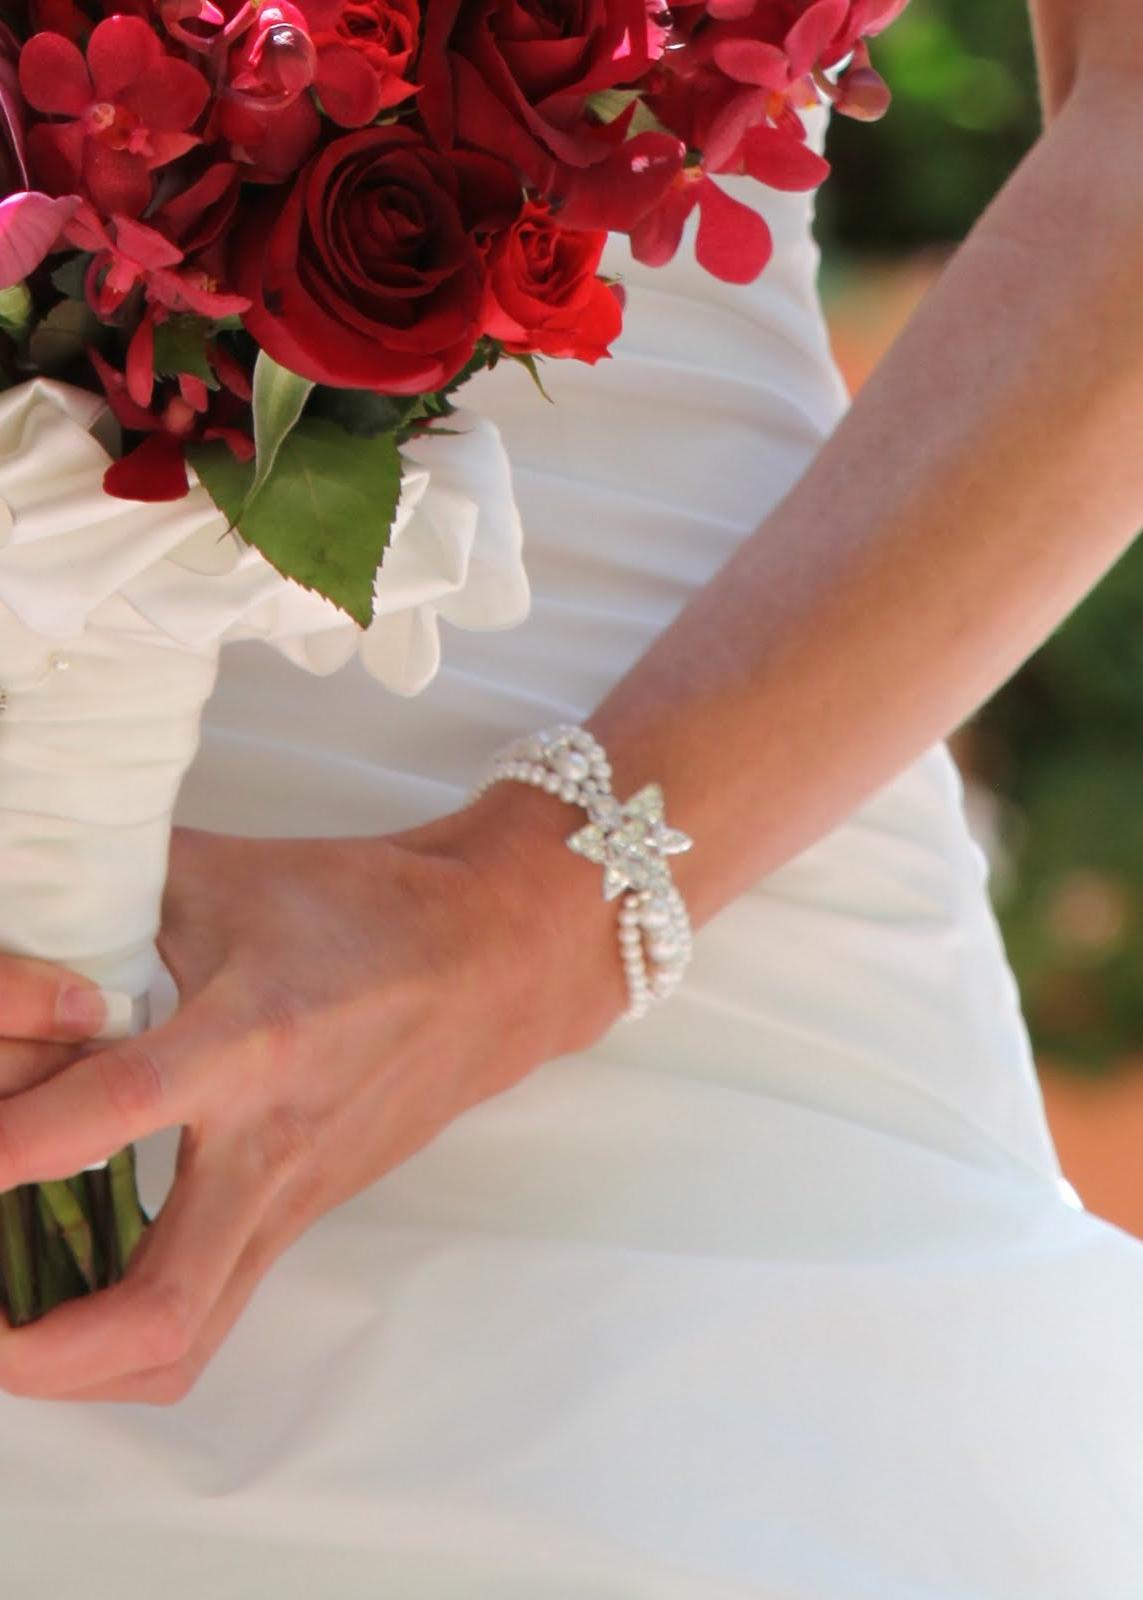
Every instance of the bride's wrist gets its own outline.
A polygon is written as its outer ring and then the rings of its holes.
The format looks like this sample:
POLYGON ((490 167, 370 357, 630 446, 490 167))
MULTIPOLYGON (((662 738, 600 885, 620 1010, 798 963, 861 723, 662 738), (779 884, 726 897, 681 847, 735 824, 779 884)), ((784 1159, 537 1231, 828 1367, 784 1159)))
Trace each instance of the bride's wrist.
POLYGON ((403 837, 408 844, 454 860, 468 871, 468 891, 481 903, 480 925, 487 928, 487 946, 476 958, 490 963, 489 988, 510 1011, 503 1019, 524 1034, 537 1061, 587 1048, 626 1011, 626 982, 615 944, 616 907, 603 901, 598 873, 567 849, 566 840, 583 820, 570 805, 551 794, 513 782, 498 782, 462 808, 403 837))

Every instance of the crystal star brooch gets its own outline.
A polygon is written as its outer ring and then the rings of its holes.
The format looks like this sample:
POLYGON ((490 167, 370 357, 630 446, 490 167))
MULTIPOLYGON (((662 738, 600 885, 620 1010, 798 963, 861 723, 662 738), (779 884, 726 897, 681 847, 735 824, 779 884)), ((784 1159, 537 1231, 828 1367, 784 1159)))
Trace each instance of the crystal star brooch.
POLYGON ((610 901, 628 890, 640 891, 657 887, 670 879, 666 858, 690 850, 694 841, 682 831, 670 827, 665 823, 663 791, 656 782, 641 789, 622 806, 613 795, 603 795, 591 802, 591 821, 566 840, 568 847, 588 860, 604 867, 603 896, 610 901))

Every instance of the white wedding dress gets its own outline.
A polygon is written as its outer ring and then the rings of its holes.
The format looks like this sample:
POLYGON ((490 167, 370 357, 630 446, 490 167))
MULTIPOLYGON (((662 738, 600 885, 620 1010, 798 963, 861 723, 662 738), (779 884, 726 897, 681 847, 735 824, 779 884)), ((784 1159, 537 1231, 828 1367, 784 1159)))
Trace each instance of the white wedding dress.
MULTIPOLYGON (((940 742, 819 842, 760 882, 703 929, 683 990, 658 1011, 472 1110, 403 1167, 322 1220, 275 1265, 191 1397, 172 1409, 0 1399, 0 1570, 5 1600, 313 1600, 1126 1600, 1143 1593, 1143 1244, 1082 1210, 1061 1176, 955 765, 940 742)), ((515 463, 533 597, 530 621, 501 635, 445 629, 443 670, 421 698, 390 697, 355 661, 331 678, 312 677, 257 642, 231 645, 179 812, 182 822, 255 834, 395 830, 457 806, 492 750, 511 735, 585 714, 802 473, 847 406, 817 299, 811 196, 763 196, 777 246, 770 269, 750 288, 721 285, 696 269, 688 244, 667 270, 642 270, 615 239, 606 262, 628 282, 627 326, 610 363, 548 365, 549 407, 515 367, 480 377, 464 398, 499 423, 515 463)), ((176 1136, 162 1133, 141 1146, 144 1198, 157 1207, 170 1180, 176 1136)), ((821 149, 826 112, 807 116, 821 149)))

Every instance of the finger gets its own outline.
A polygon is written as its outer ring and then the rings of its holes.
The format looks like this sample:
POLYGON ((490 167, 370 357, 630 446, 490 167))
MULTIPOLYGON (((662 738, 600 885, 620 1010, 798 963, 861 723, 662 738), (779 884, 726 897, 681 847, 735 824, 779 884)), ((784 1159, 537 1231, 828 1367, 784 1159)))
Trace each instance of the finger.
POLYGON ((79 1389, 58 1398, 79 1401, 172 1405, 186 1398, 236 1324, 265 1276, 297 1234, 304 1230, 301 1223, 286 1233, 280 1228, 271 1208, 272 1227, 264 1224, 247 1245, 231 1277, 188 1354, 179 1361, 79 1389))
POLYGON ((23 1183, 64 1178, 104 1160, 131 1143, 159 1129, 193 1121, 195 1107, 208 1067, 221 1065, 225 1047, 233 1041, 233 1032, 209 1003, 190 1004, 161 1025, 111 1048, 82 1056, 48 1080, 0 1103, 0 1193, 23 1183))
POLYGON ((167 1201, 136 1249, 124 1278, 112 1287, 56 1307, 34 1324, 0 1331, 0 1388, 28 1397, 61 1398, 77 1390, 187 1362, 285 1176, 274 1141, 281 1137, 260 1132, 211 1147, 210 1155, 194 1152, 194 1134, 188 1132, 180 1149, 180 1170, 167 1201))
POLYGON ((0 1040, 0 1097, 10 1096, 44 1081, 75 1058, 76 1046, 68 1044, 50 1044, 27 1040, 0 1040))
POLYGON ((132 1029, 135 1007, 130 995, 104 989, 83 976, 59 965, 35 959, 5 955, 0 956, 0 1037, 52 1041, 79 1041, 98 1037, 122 1037, 132 1029))

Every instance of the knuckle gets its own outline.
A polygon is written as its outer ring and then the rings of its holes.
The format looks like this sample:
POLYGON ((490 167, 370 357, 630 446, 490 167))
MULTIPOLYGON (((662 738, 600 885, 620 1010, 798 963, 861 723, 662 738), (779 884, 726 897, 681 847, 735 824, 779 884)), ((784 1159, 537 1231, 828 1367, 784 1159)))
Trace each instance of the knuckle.
POLYGON ((312 1223, 321 1211, 320 1201, 323 1190, 323 1176, 320 1171, 314 1170, 291 1181, 276 1207, 279 1236, 274 1248, 279 1251, 312 1223))
POLYGON ((177 1367, 189 1353, 194 1333, 193 1308, 185 1288, 177 1282, 164 1281, 160 1283, 148 1284, 139 1290, 136 1338, 139 1355, 144 1365, 150 1367, 177 1367))
POLYGON ((301 1024, 307 1009, 305 1002, 296 989, 284 983, 270 983, 263 987, 254 1001, 256 1021, 263 1027, 275 1033, 289 1036, 296 1032, 301 1024))
POLYGON ((164 1099, 164 1082, 159 1064, 152 1051, 135 1042, 129 1042, 94 1058, 94 1067, 107 1100, 124 1121, 156 1110, 164 1099))
POLYGON ((309 1118, 294 1105, 278 1105, 270 1109, 255 1128, 253 1136, 255 1168, 259 1177, 277 1181, 293 1175, 307 1160, 313 1147, 313 1131, 309 1118))

